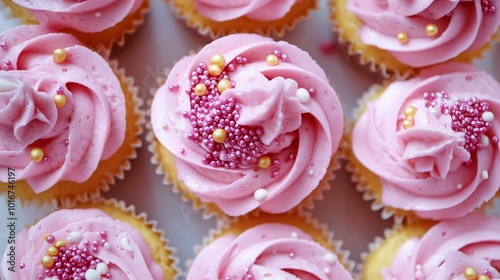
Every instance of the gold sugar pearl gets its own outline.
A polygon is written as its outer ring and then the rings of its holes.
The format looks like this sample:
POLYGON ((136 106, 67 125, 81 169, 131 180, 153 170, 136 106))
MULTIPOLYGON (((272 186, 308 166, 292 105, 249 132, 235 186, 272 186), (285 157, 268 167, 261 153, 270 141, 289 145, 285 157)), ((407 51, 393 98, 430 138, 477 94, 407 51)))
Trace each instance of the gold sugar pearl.
POLYGON ((478 280, 490 280, 492 279, 488 276, 483 274, 484 275, 480 275, 478 278, 478 280))
POLYGON ((203 96, 207 92, 207 88, 205 84, 203 83, 199 83, 195 86, 194 91, 195 95, 199 96, 203 96))
POLYGON ((225 60, 223 56, 219 54, 212 56, 210 63, 211 65, 215 65, 221 68, 223 68, 225 65, 225 60))
POLYGON ((270 66, 275 66, 277 65, 279 61, 278 57, 274 54, 271 54, 266 57, 266 63, 270 66))
POLYGON ((35 162, 41 162, 43 159, 45 155, 44 156, 44 151, 40 148, 33 148, 30 152, 30 158, 35 162))
POLYGON ((58 241, 53 245, 57 248, 61 248, 60 247, 66 246, 66 245, 65 241, 60 240, 58 241))
POLYGON ((417 108, 413 106, 407 106, 404 111, 404 114, 406 118, 414 117, 417 111, 417 108))
POLYGON ((258 158, 258 164, 259 168, 264 169, 266 169, 270 167, 271 163, 271 158, 269 156, 265 155, 264 155, 258 158))
POLYGON ((64 95, 60 94, 56 94, 53 99, 54 99, 54 102, 57 107, 63 107, 66 103, 66 97, 64 95))
POLYGON ((223 79, 219 81, 217 87, 219 93, 223 93, 226 90, 232 88, 232 85, 230 81, 226 79, 223 79))
POLYGON ((53 246, 49 247, 47 250, 47 254, 50 256, 56 256, 59 252, 58 248, 57 248, 53 246))
POLYGON ((41 261, 42 265, 46 268, 50 268, 49 269, 53 267, 54 265, 54 261, 52 257, 50 256, 46 256, 42 257, 41 261))
POLYGON ((397 37, 396 35, 398 41, 402 44, 406 44, 408 42, 409 38, 407 34, 408 33, 402 32, 401 32, 397 34, 397 37))
POLYGON ((55 49, 53 53, 53 59, 55 63, 62 63, 66 60, 67 56, 67 51, 65 49, 57 48, 59 49, 55 49))
POLYGON ((406 118, 403 122, 403 124, 402 124, 404 129, 406 130, 412 128, 413 126, 413 120, 407 119, 406 118))
POLYGON ((220 67, 216 65, 211 65, 208 67, 208 71, 210 75, 215 76, 219 76, 221 73, 221 67, 220 67))
POLYGON ((220 128, 213 130, 212 136, 215 142, 219 143, 223 143, 226 139, 227 137, 227 133, 224 129, 220 128))
POLYGON ((43 235, 44 239, 44 240, 48 241, 48 239, 50 235, 51 234, 47 234, 47 233, 43 235))
POLYGON ((430 37, 435 36, 438 32, 438 27, 434 24, 427 24, 425 28, 425 32, 426 36, 430 37))
POLYGON ((477 275, 477 274, 475 269, 471 267, 467 267, 464 271, 464 275, 466 279, 471 280, 472 280, 476 279, 477 275))

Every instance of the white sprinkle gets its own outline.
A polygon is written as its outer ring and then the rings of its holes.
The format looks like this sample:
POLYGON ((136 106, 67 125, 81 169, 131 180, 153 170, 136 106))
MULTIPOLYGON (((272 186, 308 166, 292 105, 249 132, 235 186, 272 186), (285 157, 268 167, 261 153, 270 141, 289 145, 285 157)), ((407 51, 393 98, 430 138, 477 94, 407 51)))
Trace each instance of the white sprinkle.
POLYGON ((490 111, 485 111, 484 113, 483 111, 482 117, 483 121, 490 122, 492 122, 494 119, 494 114, 490 111))
POLYGON ((130 253, 134 251, 134 250, 129 243, 128 239, 127 237, 123 237, 121 240, 121 247, 126 251, 130 253))
POLYGON ((313 176, 314 174, 314 170, 310 169, 308 172, 309 177, 310 176, 313 176))
POLYGON ((327 263, 331 264, 335 263, 337 259, 335 255, 331 253, 328 253, 324 255, 324 259, 327 263))
POLYGON ((463 185, 461 184, 457 184, 456 188, 457 186, 457 189, 462 189, 463 185))
POLYGON ((325 274, 328 274, 326 275, 330 274, 331 271, 330 268, 325 268, 324 270, 325 274))
POLYGON ((107 274, 109 270, 107 265, 105 263, 101 262, 96 266, 96 271, 102 275, 107 274))
POLYGON ((0 79, 0 91, 4 92, 5 91, 10 91, 15 89, 16 88, 16 84, 13 82, 6 79, 0 79))
POLYGON ((79 243, 83 238, 83 234, 81 233, 82 232, 72 231, 67 238, 67 241, 71 243, 79 243))
POLYGON ((292 232, 291 235, 292 238, 298 238, 298 234, 296 232, 292 232))
POLYGON ((489 178, 489 174, 487 170, 483 170, 481 174, 483 179, 486 180, 489 178))
POLYGON ((303 88, 299 88, 296 93, 296 95, 298 99, 301 103, 305 103, 309 101, 310 99, 310 94, 307 89, 303 88))
POLYGON ((101 278, 101 276, 99 272, 98 272, 94 269, 88 269, 85 273, 85 279, 88 280, 100 280, 101 278))
POLYGON ((103 246, 103 247, 105 250, 109 250, 110 248, 111 247, 109 242, 105 242, 103 246))
POLYGON ((265 200, 268 196, 269 195, 267 190, 266 190, 262 188, 258 188, 254 193, 254 198, 259 201, 265 200))
POLYGON ((481 143, 483 147, 487 147, 488 146, 490 142, 488 137, 487 136, 483 134, 481 137, 481 143))
POLYGON ((100 12, 96 12, 95 15, 95 17, 100 17, 101 15, 101 13, 100 12))

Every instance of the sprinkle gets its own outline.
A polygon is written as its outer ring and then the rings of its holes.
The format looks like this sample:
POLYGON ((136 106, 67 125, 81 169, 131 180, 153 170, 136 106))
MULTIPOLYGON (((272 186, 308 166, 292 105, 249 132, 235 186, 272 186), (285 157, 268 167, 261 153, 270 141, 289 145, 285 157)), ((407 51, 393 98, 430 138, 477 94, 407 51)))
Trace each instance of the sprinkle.
POLYGON ((266 190, 262 188, 258 188, 254 193, 254 197, 257 201, 261 201, 265 200, 268 196, 269 195, 267 190, 266 190))
POLYGON ((216 65, 213 64, 208 67, 209 74, 213 76, 219 76, 221 73, 222 72, 221 67, 220 67, 216 65))
POLYGON ((99 280, 101 279, 101 275, 94 269, 88 269, 85 273, 85 279, 88 280, 99 280))
POLYGON ((109 269, 107 265, 106 264, 101 262, 102 263, 97 264, 96 269, 96 271, 102 275, 106 274, 107 272, 108 274, 109 269))
POLYGON ((292 238, 298 238, 298 234, 296 232, 292 232, 291 235, 292 238))
POLYGON ((470 267, 467 267, 464 271, 464 275, 466 279, 471 280, 475 279, 477 275, 477 274, 474 268, 470 267))
POLYGON ((26 264, 24 263, 20 263, 19 266, 20 269, 24 269, 26 266, 26 264))
POLYGON ((0 44, 0 48, 3 48, 1 49, 6 50, 8 47, 6 42, 1 42, 0 44))
POLYGON ((201 96, 205 95, 206 91, 207 93, 207 88, 205 84, 203 83, 199 83, 195 86, 194 91, 194 92, 196 96, 201 96))
POLYGON ((80 232, 76 231, 72 231, 67 238, 67 241, 70 243, 79 243, 82 239, 83 241, 83 234, 80 232))
POLYGON ((211 65, 215 65, 221 68, 223 68, 225 65, 225 60, 223 56, 219 54, 212 56, 210 63, 211 65))
POLYGON ((307 103, 310 99, 310 94, 307 89, 303 88, 299 88, 296 93, 296 95, 298 99, 301 103, 307 103))
POLYGON ((413 106, 407 106, 404 111, 404 114, 406 118, 413 117, 414 117, 417 111, 417 108, 413 106))
POLYGON ((264 169, 266 169, 270 167, 271 165, 271 159, 268 155, 264 155, 260 157, 259 156, 258 163, 259 168, 264 169))
POLYGON ((435 36, 438 32, 438 27, 434 24, 427 24, 425 28, 425 32, 426 36, 430 37, 435 36))
POLYGON ((314 170, 310 169, 308 172, 309 177, 310 176, 313 176, 314 174, 314 170))
POLYGON ((59 64, 64 62, 66 60, 67 56, 67 51, 65 49, 59 48, 57 49, 55 49, 53 53, 53 58, 54 62, 59 64))
POLYGON ((337 259, 335 255, 331 253, 328 253, 324 255, 324 259, 327 263, 331 264, 335 263, 337 259))
POLYGON ((402 124, 402 125, 405 130, 407 130, 413 127, 414 123, 415 122, 411 119, 405 119, 402 124))
POLYGON ((110 248, 111 247, 109 242, 105 242, 103 246, 103 247, 105 250, 109 250, 110 248))
POLYGON ((483 170, 481 174, 483 179, 486 180, 489 178, 489 174, 487 170, 483 170))
POLYGON ((456 188, 458 189, 462 189, 463 185, 461 184, 457 184, 456 188))
POLYGON ((401 33, 398 33, 396 37, 398 41, 402 44, 406 44, 409 40, 407 33, 403 32, 399 32, 401 33))
POLYGON ((481 275, 476 279, 479 280, 491 280, 491 278, 487 275, 483 275, 485 274, 481 275))
POLYGON ((214 130, 212 134, 213 140, 218 143, 223 143, 227 138, 227 134, 225 130, 220 128, 215 130, 214 130))
POLYGON ((41 261, 42 265, 46 268, 52 268, 54 265, 54 261, 52 257, 50 256, 44 256, 41 261))
POLYGON ((494 119, 494 114, 490 111, 486 111, 482 113, 481 117, 483 121, 488 122, 492 122, 494 119))
POLYGON ((328 275, 328 273, 329 275, 331 271, 330 268, 325 268, 324 271, 324 273, 328 275))
POLYGON ((275 66, 277 65, 279 61, 278 57, 274 54, 271 54, 266 57, 266 63, 270 66, 275 66))
POLYGON ((121 240, 121 247, 126 251, 130 253, 134 251, 133 247, 130 244, 127 237, 123 237, 121 240))
POLYGON ((44 156, 44 151, 40 148, 33 148, 30 152, 30 158, 35 162, 41 162, 43 160, 44 156))
POLYGON ((100 17, 101 15, 101 13, 100 12, 96 12, 95 15, 95 17, 100 17))
POLYGON ((217 87, 219 93, 223 93, 226 90, 232 88, 232 84, 229 80, 225 79, 223 79, 218 82, 217 87))
POLYGON ((61 107, 63 107, 66 103, 66 97, 64 95, 60 94, 56 94, 53 98, 55 105, 60 108, 61 107))
POLYGON ((53 246, 49 247, 47 250, 47 254, 50 256, 56 256, 59 252, 58 248, 57 248, 53 246))

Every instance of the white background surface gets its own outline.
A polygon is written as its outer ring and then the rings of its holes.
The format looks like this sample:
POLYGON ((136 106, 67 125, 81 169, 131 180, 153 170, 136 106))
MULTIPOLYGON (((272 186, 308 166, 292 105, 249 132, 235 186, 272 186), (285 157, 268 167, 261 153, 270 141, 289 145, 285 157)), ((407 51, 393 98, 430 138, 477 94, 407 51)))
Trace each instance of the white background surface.
MULTIPOLYGON (((126 173, 124 180, 111 187, 111 191, 103 195, 107 197, 115 197, 136 206, 137 211, 149 213, 147 218, 158 221, 158 227, 163 230, 172 247, 177 249, 176 257, 180 260, 179 268, 186 270, 185 261, 195 257, 194 246, 202 243, 203 237, 207 235, 210 228, 214 228, 216 224, 214 219, 204 220, 200 211, 191 210, 191 202, 182 202, 180 194, 173 193, 171 186, 162 184, 163 177, 155 173, 155 166, 150 163, 151 155, 148 151, 144 132, 142 136, 143 146, 138 152, 138 158, 132 161, 132 170, 126 173)), ((190 50, 197 50, 212 40, 201 36, 197 32, 186 27, 184 22, 176 18, 168 5, 161 0, 152 0, 152 6, 144 24, 131 36, 127 36, 124 48, 114 48, 111 57, 118 60, 120 66, 125 68, 127 75, 133 76, 141 96, 145 100, 144 111, 151 97, 148 91, 156 86, 155 78, 163 75, 163 69, 171 67, 179 59, 188 54, 190 50)), ((335 238, 343 241, 343 249, 349 250, 354 261, 359 262, 361 252, 366 251, 369 243, 378 235, 382 235, 383 229, 392 225, 391 221, 380 220, 380 211, 375 212, 370 209, 370 202, 363 201, 361 193, 355 191, 355 187, 350 181, 343 164, 342 169, 336 172, 336 179, 331 182, 332 188, 324 193, 325 199, 321 201, 316 201, 313 215, 335 232, 335 238)), ((349 118, 358 98, 374 83, 380 81, 379 77, 358 66, 353 58, 346 57, 340 48, 336 47, 333 53, 327 54, 320 52, 320 44, 334 40, 326 0, 321 0, 320 9, 312 13, 308 19, 299 23, 293 31, 288 31, 283 39, 298 46, 309 53, 324 69, 343 103, 345 112, 349 118)), ((493 52, 488 52, 484 60, 477 64, 500 81, 500 47, 498 44, 493 52)), ((6 207, 0 204, 2 215, 6 207)))

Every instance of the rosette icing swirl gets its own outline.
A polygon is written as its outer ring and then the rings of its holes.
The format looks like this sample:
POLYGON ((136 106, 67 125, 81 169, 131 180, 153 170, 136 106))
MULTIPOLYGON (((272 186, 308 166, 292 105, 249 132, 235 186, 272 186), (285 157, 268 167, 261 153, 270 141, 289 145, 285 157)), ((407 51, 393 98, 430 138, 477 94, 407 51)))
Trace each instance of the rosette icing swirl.
POLYGON ((389 85, 378 99, 369 103, 366 110, 355 125, 352 136, 352 148, 357 159, 367 168, 380 177, 382 188, 382 203, 395 208, 414 211, 418 216, 431 219, 449 219, 463 216, 493 197, 500 185, 500 175, 497 171, 500 167, 498 136, 500 132, 500 123, 496 118, 500 115, 499 83, 486 73, 469 65, 457 64, 446 64, 423 71, 416 77, 406 81, 395 82, 389 85))
POLYGON ((70 1, 50 0, 39 1, 23 0, 11 0, 17 4, 28 9, 33 16, 38 20, 40 24, 58 30, 62 30, 68 28, 82 32, 90 33, 99 32, 114 26, 121 21, 128 15, 136 11, 144 0, 105 0, 101 1, 85 0, 74 0, 70 1))
POLYGON ((217 0, 196 0, 195 2, 196 8, 200 14, 215 21, 221 22, 239 18, 244 16, 257 21, 270 21, 282 18, 289 12, 294 4, 300 0, 241 0, 237 1, 217 0))
POLYGON ((319 182, 325 176, 331 158, 338 148, 342 133, 343 112, 335 92, 328 83, 325 73, 307 53, 285 42, 277 42, 259 35, 237 34, 219 39, 208 45, 197 54, 185 58, 178 62, 171 71, 165 84, 157 92, 152 103, 152 125, 156 137, 174 156, 179 179, 194 193, 204 201, 216 203, 228 215, 242 215, 258 207, 267 212, 275 213, 284 212, 296 205, 317 187, 319 182), (212 76, 206 68, 213 57, 222 57, 226 62, 219 75, 212 76), (217 93, 219 84, 223 86, 222 94, 217 93), (222 141, 215 142, 220 136, 222 132, 222 141), (204 96, 198 96, 200 89, 204 96))
POLYGON ((14 267, 15 272, 9 269, 8 256, 9 248, 6 249, 2 263, 2 274, 6 280, 15 279, 23 280, 40 279, 66 279, 64 278, 53 278, 73 275, 87 280, 100 279, 102 274, 103 279, 163 279, 163 273, 160 267, 154 261, 149 247, 138 231, 126 223, 112 218, 103 211, 96 209, 63 209, 55 212, 40 221, 36 225, 22 231, 17 235, 15 241, 16 267, 14 267), (80 272, 74 275, 72 268, 79 268, 80 272), (61 273, 57 274, 58 267, 62 267, 61 273), (55 261, 46 260, 47 256, 55 261), (55 270, 56 274, 52 274, 51 270, 55 270), (61 266, 56 263, 60 262, 61 266), (94 264, 90 264, 93 260, 94 264))
POLYGON ((225 235, 213 241, 200 252, 194 261, 187 276, 187 280, 202 279, 210 280, 223 279, 354 279, 338 260, 337 256, 313 240, 312 237, 294 226, 276 223, 256 225, 237 236, 231 235, 225 235))
POLYGON ((465 51, 474 51, 488 42, 498 29, 500 25, 500 13, 496 12, 495 1, 487 0, 461 1, 435 0, 413 1, 379 0, 349 0, 348 9, 354 13, 362 22, 358 34, 363 43, 388 51, 398 60, 413 67, 423 67, 446 61, 465 51))
MULTIPOLYGON (((118 80, 106 61, 99 54, 79 45, 78 41, 70 35, 59 33, 50 33, 50 30, 37 26, 20 26, 0 34, 1 49, 0 54, 6 71, 0 71, 0 132, 2 139, 0 146, 0 166, 5 171, 8 167, 16 170, 16 177, 20 180, 26 180, 35 193, 40 193, 62 180, 82 182, 88 179, 96 169, 99 162, 108 158, 116 152, 123 142, 125 134, 125 105, 124 96, 118 80), (53 51, 59 48, 68 56, 62 63, 54 62, 53 51)), ((0 175, 1 182, 7 182, 6 173, 0 175)))
POLYGON ((500 279, 500 222, 498 218, 481 215, 469 215, 459 219, 442 222, 434 226, 420 238, 415 237, 407 241, 398 251, 390 267, 382 270, 383 279, 391 280, 396 279, 426 279, 430 280, 435 279, 500 279), (489 278, 480 278, 483 274, 489 278))

